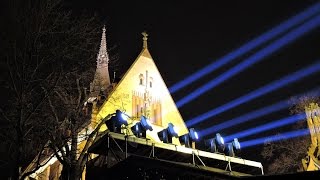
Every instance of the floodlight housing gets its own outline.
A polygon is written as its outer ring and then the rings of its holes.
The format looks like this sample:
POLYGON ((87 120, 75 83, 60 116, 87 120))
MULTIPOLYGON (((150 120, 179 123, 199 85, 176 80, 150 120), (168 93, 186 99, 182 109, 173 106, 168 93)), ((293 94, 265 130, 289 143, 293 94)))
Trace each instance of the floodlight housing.
POLYGON ((178 133, 176 128, 172 123, 168 123, 168 127, 162 130, 157 133, 160 140, 165 143, 172 143, 172 137, 174 137, 178 138, 178 133))
POLYGON ((139 137, 143 137, 146 138, 146 131, 148 130, 152 131, 153 129, 151 124, 149 120, 149 119, 144 116, 141 116, 140 122, 137 122, 133 127, 132 125, 131 130, 135 136, 139 137))
POLYGON ((198 133, 196 132, 194 128, 190 128, 188 133, 185 134, 179 137, 180 144, 186 146, 184 147, 189 147, 193 146, 191 144, 194 142, 198 141, 199 139, 198 133))
POLYGON ((215 137, 210 139, 208 139, 204 141, 205 145, 210 151, 211 152, 223 152, 223 151, 225 148, 225 143, 223 137, 218 133, 216 133, 215 137))
POLYGON ((128 124, 128 122, 129 116, 127 115, 121 111, 120 110, 116 110, 116 112, 110 119, 105 122, 106 125, 109 130, 113 132, 120 133, 121 133, 121 126, 125 125, 126 127, 128 124))
POLYGON ((234 138, 234 140, 232 142, 233 147, 236 152, 239 152, 241 148, 241 146, 238 140, 238 138, 234 138))
POLYGON ((233 148, 233 144, 231 143, 227 143, 225 149, 225 153, 226 155, 234 157, 235 155, 234 149, 233 148))

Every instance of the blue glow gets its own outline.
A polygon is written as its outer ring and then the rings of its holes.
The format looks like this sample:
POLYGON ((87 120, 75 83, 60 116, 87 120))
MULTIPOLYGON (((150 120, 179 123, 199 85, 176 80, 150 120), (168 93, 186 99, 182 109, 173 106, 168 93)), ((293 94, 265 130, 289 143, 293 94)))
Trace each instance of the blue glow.
POLYGON ((282 140, 284 140, 297 137, 308 135, 310 134, 309 129, 303 129, 299 130, 283 133, 279 135, 270 136, 257 139, 256 139, 245 141, 241 143, 242 149, 244 148, 258 145, 263 144, 268 141, 270 142, 274 142, 282 140))
MULTIPOLYGON (((199 134, 203 137, 206 136, 215 132, 221 131, 221 130, 235 126, 240 124, 263 116, 289 107, 289 102, 288 104, 289 98, 285 100, 281 101, 266 107, 261 108, 257 110, 253 111, 237 117, 230 120, 224 121, 224 122, 214 126, 209 127, 200 131, 199 130, 199 134)), ((297 98, 306 94, 309 94, 318 97, 320 94, 320 87, 316 87, 310 91, 306 92, 296 95, 293 96, 297 98)))
POLYGON ((181 145, 185 145, 185 147, 191 147, 191 142, 195 142, 199 140, 199 138, 198 134, 195 130, 194 128, 190 128, 189 131, 189 133, 187 133, 179 137, 179 142, 180 140, 181 145))
POLYGON ((236 99, 230 102, 203 114, 186 122, 187 127, 188 126, 192 126, 213 116, 228 110, 235 107, 239 105, 247 102, 253 99, 263 95, 271 92, 284 86, 301 79, 320 70, 320 62, 318 59, 317 62, 307 67, 295 72, 280 79, 275 81, 247 94, 236 99))
POLYGON ((306 118, 305 114, 299 114, 291 116, 273 122, 249 129, 243 131, 229 136, 225 137, 225 141, 227 142, 230 141, 235 138, 240 138, 255 134, 275 128, 283 126, 294 123, 300 120, 302 120, 306 118))
POLYGON ((212 139, 208 139, 204 140, 205 145, 206 149, 210 151, 211 152, 217 152, 218 150, 216 143, 216 139, 214 138, 210 138, 212 139))
POLYGON ((178 132, 176 128, 172 123, 168 123, 168 125, 167 129, 171 136, 174 137, 178 137, 178 132))
POLYGON ((220 131, 227 128, 234 126, 238 124, 243 123, 248 121, 276 111, 279 111, 288 107, 289 105, 286 100, 279 102, 269 106, 253 111, 238 117, 234 118, 230 120, 224 121, 223 123, 213 126, 210 127, 203 130, 199 131, 199 133, 201 136, 205 136, 214 132, 220 131))
POLYGON ((222 57, 214 62, 194 73, 189 76, 181 81, 175 84, 169 88, 170 93, 174 93, 184 87, 190 84, 200 78, 217 69, 238 57, 246 53, 264 43, 272 39, 296 25, 300 23, 301 23, 309 18, 319 12, 320 8, 320 3, 317 3, 304 11, 284 22, 272 29, 266 32, 262 35, 250 41, 239 48, 228 54, 222 57))
POLYGON ((185 147, 191 147, 190 143, 190 139, 188 134, 185 134, 181 136, 180 135, 179 140, 181 145, 185 145, 185 147))
POLYGON ((176 103, 178 108, 179 108, 194 99, 216 86, 228 79, 244 70, 254 64, 262 60, 266 57, 271 54, 288 44, 292 42, 306 33, 310 31, 320 25, 320 15, 319 15, 295 29, 291 31, 287 34, 261 50, 254 54, 244 61, 235 66, 226 72, 222 74, 216 78, 210 81, 206 84, 197 89, 188 95, 184 97, 176 103))
POLYGON ((152 131, 153 129, 151 124, 149 120, 149 119, 144 116, 141 116, 141 118, 140 122, 139 122, 144 129, 144 130, 148 130, 152 131))
POLYGON ((241 146, 238 140, 238 138, 234 138, 233 143, 232 141, 233 146, 235 149, 236 150, 240 150, 241 148, 241 146))
POLYGON ((198 134, 195 130, 194 128, 190 128, 189 130, 189 134, 190 138, 194 141, 197 141, 199 138, 198 134))
POLYGON ((128 115, 127 115, 123 112, 119 110, 116 110, 116 117, 118 121, 120 121, 121 124, 128 125, 128 119, 129 119, 128 115))
POLYGON ((235 156, 234 149, 233 148, 233 144, 231 143, 227 143, 225 149, 226 153, 225 151, 226 155, 231 156, 235 156))
POLYGON ((225 142, 223 138, 220 134, 221 133, 216 133, 215 137, 213 138, 208 139, 204 140, 205 145, 209 150, 210 148, 210 152, 214 152, 223 151, 225 148, 225 142))
POLYGON ((218 133, 217 133, 215 138, 217 142, 218 145, 224 145, 224 141, 225 142, 223 137, 218 133))

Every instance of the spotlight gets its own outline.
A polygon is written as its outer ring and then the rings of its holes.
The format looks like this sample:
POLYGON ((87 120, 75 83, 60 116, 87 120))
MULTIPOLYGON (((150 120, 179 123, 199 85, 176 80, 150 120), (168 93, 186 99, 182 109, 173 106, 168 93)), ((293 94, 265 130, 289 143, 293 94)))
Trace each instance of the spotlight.
POLYGON ((225 153, 229 156, 230 156, 234 157, 235 155, 235 153, 240 152, 241 146, 237 138, 234 138, 232 142, 227 144, 226 146, 225 153))
POLYGON ((141 116, 140 122, 137 122, 133 127, 132 125, 131 129, 133 133, 136 137, 142 137, 146 138, 146 131, 148 130, 152 131, 153 129, 151 124, 149 120, 149 119, 144 116, 141 116))
POLYGON ((234 140, 232 142, 233 147, 236 152, 239 152, 241 148, 241 146, 237 138, 234 138, 234 140))
POLYGON ((169 123, 167 128, 162 130, 157 133, 160 140, 165 143, 172 143, 172 137, 178 137, 177 130, 172 123, 169 123))
POLYGON ((225 149, 225 153, 226 155, 234 157, 235 155, 233 147, 233 144, 231 143, 227 143, 225 149))
POLYGON ((105 122, 106 125, 110 131, 118 133, 121 133, 121 126, 123 125, 127 126, 128 124, 127 119, 128 121, 129 116, 122 112, 123 111, 117 110, 116 111, 116 112, 110 119, 105 122))
POLYGON ((193 142, 198 141, 199 137, 197 132, 193 129, 195 128, 190 128, 189 131, 190 132, 179 137, 179 140, 181 145, 185 145, 185 147, 191 147, 192 143, 195 143, 193 142))
POLYGON ((205 140, 205 146, 209 148, 210 152, 214 152, 223 151, 225 147, 224 139, 222 137, 219 133, 216 133, 215 137, 210 139, 205 140))

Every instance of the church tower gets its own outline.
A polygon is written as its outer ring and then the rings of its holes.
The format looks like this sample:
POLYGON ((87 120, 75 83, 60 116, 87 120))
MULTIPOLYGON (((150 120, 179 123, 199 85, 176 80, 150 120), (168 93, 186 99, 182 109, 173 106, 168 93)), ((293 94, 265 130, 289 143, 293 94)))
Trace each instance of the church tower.
POLYGON ((109 56, 107 51, 106 36, 106 29, 104 26, 103 29, 101 41, 100 48, 99 52, 97 56, 97 65, 95 74, 93 82, 90 83, 90 97, 93 98, 97 97, 102 96, 106 97, 108 93, 110 90, 111 86, 108 67, 109 60, 109 56))
POLYGON ((109 71, 109 56, 107 50, 106 34, 106 30, 105 25, 102 30, 102 34, 99 52, 97 56, 97 63, 96 70, 93 81, 90 84, 90 90, 89 97, 84 107, 85 113, 87 115, 91 114, 91 124, 92 128, 94 128, 97 122, 96 121, 96 115, 98 112, 99 107, 101 106, 108 96, 111 91, 112 91, 113 87, 110 80, 109 71))

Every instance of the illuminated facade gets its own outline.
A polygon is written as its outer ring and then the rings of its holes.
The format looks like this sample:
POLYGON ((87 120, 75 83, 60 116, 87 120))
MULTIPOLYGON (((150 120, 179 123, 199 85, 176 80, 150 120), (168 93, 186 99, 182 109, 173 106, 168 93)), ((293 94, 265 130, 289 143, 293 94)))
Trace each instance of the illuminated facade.
POLYGON ((320 109, 317 103, 310 103, 309 106, 305 107, 305 111, 307 119, 307 123, 310 131, 311 140, 311 144, 309 148, 308 153, 306 158, 302 160, 303 168, 305 171, 309 171, 320 170, 320 109))
MULTIPOLYGON (((148 49, 147 42, 148 35, 144 32, 142 33, 143 37, 143 46, 142 50, 131 66, 118 83, 111 83, 109 75, 109 66, 108 68, 109 59, 106 41, 106 30, 104 27, 103 29, 100 48, 97 57, 97 66, 94 78, 90 85, 90 93, 83 109, 85 113, 91 113, 91 122, 85 130, 93 130, 101 120, 110 114, 114 113, 118 109, 124 112, 130 116, 130 124, 133 124, 138 121, 142 115, 148 118, 151 122, 153 127, 153 131, 147 131, 147 138, 157 142, 161 142, 157 134, 161 130, 167 127, 168 123, 172 123, 178 130, 178 134, 181 135, 188 132, 187 128, 171 96, 169 91, 158 70, 148 49)), ((35 173, 29 176, 36 179, 58 179, 62 166, 56 158, 54 158, 46 165, 41 168, 35 173)), ((179 139, 173 137, 172 144, 180 145, 179 139)), ((85 143, 84 141, 78 145, 80 152, 85 143)), ((99 131, 104 132, 107 128, 104 124, 99 131)), ((82 179, 85 179, 85 171, 82 177, 82 179)), ((133 132, 125 132, 129 134, 133 132)))
MULTIPOLYGON (((130 116, 131 124, 140 119, 141 114, 145 116, 152 122, 154 129, 153 131, 147 132, 147 137, 155 141, 160 142, 157 132, 167 127, 169 122, 173 123, 175 127, 179 130, 178 135, 186 134, 188 130, 175 104, 165 83, 162 78, 152 57, 149 52, 147 45, 147 33, 143 33, 143 48, 141 52, 128 70, 118 84, 114 87, 113 91, 109 94, 107 99, 103 103, 97 112, 96 117, 93 121, 97 124, 102 119, 108 115, 113 113, 118 109, 124 112, 130 116)), ((173 140, 174 144, 180 145, 179 139, 176 138, 173 140)), ((103 126, 101 131, 105 130, 107 126, 103 126)))

